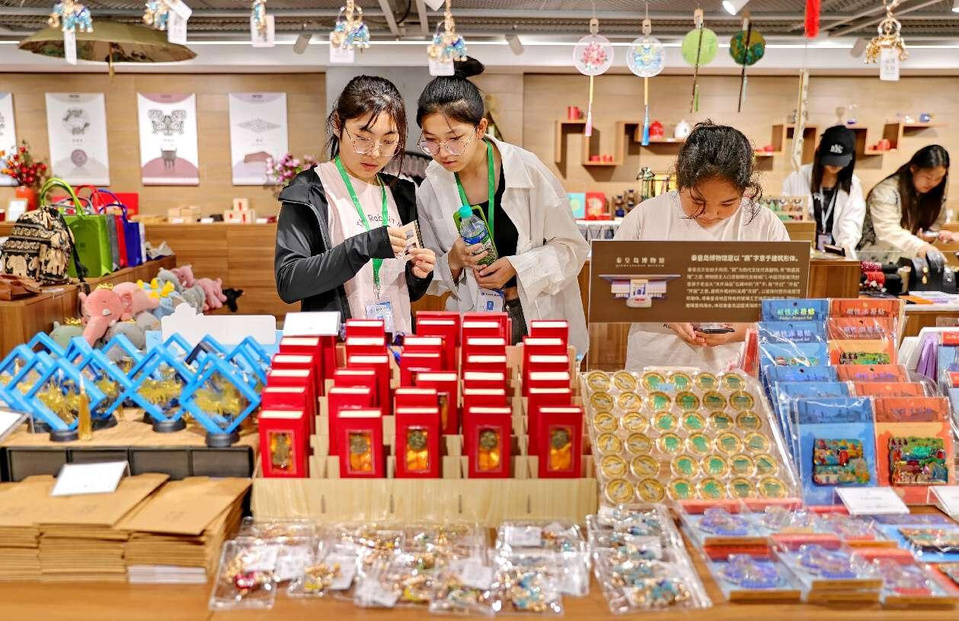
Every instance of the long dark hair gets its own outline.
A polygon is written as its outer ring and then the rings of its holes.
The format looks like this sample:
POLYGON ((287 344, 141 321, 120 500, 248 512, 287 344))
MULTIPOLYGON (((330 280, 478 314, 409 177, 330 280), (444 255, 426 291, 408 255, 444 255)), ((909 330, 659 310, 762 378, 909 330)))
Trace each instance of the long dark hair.
POLYGON ((418 126, 422 127, 422 122, 425 117, 435 113, 441 113, 449 120, 470 124, 476 126, 482 121, 485 115, 485 106, 481 90, 467 78, 481 74, 485 69, 482 63, 469 57, 466 61, 456 62, 454 76, 438 76, 428 83, 418 100, 417 119, 418 126))
MULTIPOLYGON (((754 174, 754 148, 746 136, 738 130, 730 126, 716 125, 710 119, 697 124, 685 141, 679 153, 676 168, 678 188, 688 190, 694 188, 702 181, 713 178, 725 179, 749 197, 751 203, 749 222, 757 215, 762 194, 762 188, 754 174)), ((705 209, 704 205, 692 218, 699 217, 705 209)))
POLYGON ((383 77, 361 75, 350 80, 337 99, 334 109, 327 119, 327 133, 329 137, 327 145, 331 160, 340 153, 341 134, 348 120, 370 115, 370 119, 364 129, 369 129, 382 113, 388 114, 395 122, 399 136, 397 154, 402 160, 407 137, 407 120, 405 106, 401 94, 393 83, 383 77))
MULTIPOLYGON (((825 148, 824 141, 821 140, 815 152, 814 160, 812 170, 810 189, 813 194, 818 193, 821 189, 822 181, 824 173, 824 166, 821 159, 828 154, 825 148)), ((838 188, 850 195, 856 160, 855 152, 851 152, 852 159, 845 167, 841 169, 837 175, 837 184, 838 188)))
POLYGON ((914 233, 920 230, 927 230, 937 221, 945 203, 945 195, 948 184, 949 155, 946 149, 939 145, 929 145, 916 152, 908 163, 904 164, 886 179, 896 178, 899 192, 902 215, 900 226, 914 233), (940 183, 932 190, 921 196, 917 193, 913 181, 913 167, 917 169, 928 169, 943 167, 948 171, 940 183))

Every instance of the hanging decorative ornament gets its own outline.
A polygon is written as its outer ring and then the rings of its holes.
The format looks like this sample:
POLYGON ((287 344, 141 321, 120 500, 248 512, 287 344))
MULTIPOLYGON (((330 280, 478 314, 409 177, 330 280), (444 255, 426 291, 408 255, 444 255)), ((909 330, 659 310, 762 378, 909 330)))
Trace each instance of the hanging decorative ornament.
POLYGON ((904 61, 909 57, 905 42, 900 34, 902 24, 893 16, 893 11, 900 4, 900 0, 882 0, 886 10, 886 15, 877 27, 878 35, 868 43, 865 53, 865 63, 870 64, 878 62, 884 50, 892 50, 885 55, 897 54, 899 61, 904 61))
POLYGON ((805 15, 804 30, 805 38, 814 39, 819 35, 820 27, 821 0, 806 0, 805 15))
POLYGON ((700 67, 709 64, 716 56, 718 49, 718 38, 713 31, 704 27, 704 15, 702 9, 695 9, 694 18, 695 29, 686 34, 682 43, 681 52, 685 61, 694 67, 692 100, 691 101, 690 112, 698 112, 699 106, 698 72, 700 67))
POLYGON ((642 140, 642 146, 649 145, 650 134, 649 105, 649 86, 648 79, 657 75, 663 71, 665 62, 665 53, 662 43, 656 38, 650 36, 651 30, 651 21, 647 16, 643 23, 643 37, 635 39, 627 50, 627 65, 634 74, 644 79, 644 106, 645 110, 642 140))
POLYGON ((145 9, 142 21, 147 25, 162 31, 167 29, 170 15, 170 7, 165 0, 149 0, 145 5, 145 9))
POLYGON ((766 43, 764 38, 758 31, 754 31, 749 17, 743 19, 743 30, 735 34, 730 41, 730 54, 736 63, 742 65, 740 93, 738 107, 738 112, 741 112, 746 93, 746 68, 756 63, 764 56, 766 43))
POLYGON ((589 92, 585 136, 589 138, 592 134, 592 108, 594 89, 594 77, 605 73, 613 63, 614 55, 613 47, 608 39, 598 34, 599 22, 597 18, 592 18, 589 24, 590 34, 579 40, 574 49, 573 55, 574 65, 580 73, 589 76, 589 92))
POLYGON ((257 31, 262 34, 266 31, 267 27, 266 10, 266 0, 252 0, 251 10, 252 12, 252 18, 256 26, 257 31))
POLYGON ((333 47, 344 49, 367 49, 370 45, 370 32, 364 21, 362 8, 356 5, 354 0, 347 0, 346 5, 341 8, 334 29, 330 34, 330 42, 333 47))
POLYGON ((791 162, 795 170, 799 171, 802 165, 802 160, 805 128, 808 118, 808 95, 809 73, 808 69, 803 68, 800 73, 800 78, 798 99, 796 111, 793 145, 791 156, 791 162))
POLYGON ((48 20, 48 26, 55 28, 60 27, 63 32, 93 32, 92 19, 91 13, 84 5, 72 0, 61 0, 55 4, 48 20))
POLYGON ((445 5, 444 18, 442 22, 438 24, 431 44, 427 48, 430 65, 430 71, 432 75, 450 75, 454 74, 453 63, 457 61, 465 61, 467 57, 467 50, 465 41, 462 36, 457 34, 454 20, 451 9, 451 0, 446 0, 445 5))

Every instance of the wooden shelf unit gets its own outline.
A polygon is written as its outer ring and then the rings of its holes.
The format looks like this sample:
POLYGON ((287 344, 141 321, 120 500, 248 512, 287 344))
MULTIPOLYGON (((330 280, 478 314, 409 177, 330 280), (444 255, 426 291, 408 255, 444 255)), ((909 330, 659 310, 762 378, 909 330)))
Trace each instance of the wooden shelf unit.
MULTIPOLYGON (((795 134, 796 124, 776 124, 772 126, 771 143, 775 150, 770 155, 784 155, 790 151, 789 147, 790 141, 794 138, 795 134)), ((808 164, 812 163, 815 155, 816 141, 818 133, 818 125, 806 125, 803 130, 803 145, 802 164, 808 164)), ((761 153, 757 151, 757 157, 761 153)))

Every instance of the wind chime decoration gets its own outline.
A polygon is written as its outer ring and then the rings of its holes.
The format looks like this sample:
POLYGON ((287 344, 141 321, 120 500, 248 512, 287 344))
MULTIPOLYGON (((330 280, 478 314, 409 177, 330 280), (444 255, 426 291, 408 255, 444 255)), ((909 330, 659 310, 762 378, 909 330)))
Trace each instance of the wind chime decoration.
POLYGON ((361 7, 355 5, 354 0, 347 0, 346 5, 341 8, 334 28, 330 35, 331 45, 336 48, 347 49, 367 49, 370 45, 370 32, 363 19, 363 12, 361 7))
POLYGON ((92 17, 89 9, 82 4, 73 0, 60 0, 54 6, 48 20, 48 26, 55 28, 60 27, 63 32, 81 32, 88 33, 93 32, 92 17))
POLYGON ((590 34, 582 38, 575 46, 573 56, 574 64, 579 72, 589 77, 589 92, 587 114, 585 130, 585 136, 589 138, 592 134, 592 109, 594 94, 594 78, 606 72, 612 64, 614 59, 613 47, 608 39, 598 34, 599 22, 597 18, 591 18, 589 25, 590 34))
POLYGON ((897 54, 899 61, 904 61, 909 57, 905 42, 900 34, 902 24, 895 18, 893 11, 900 5, 900 0, 882 0, 886 10, 886 15, 877 27, 878 35, 871 40, 867 45, 865 53, 865 64, 872 64, 878 62, 884 50, 892 50, 888 54, 897 54))
POLYGON ((751 20, 747 17, 743 21, 743 30, 735 34, 730 41, 730 54, 736 63, 742 65, 740 91, 737 111, 741 112, 745 100, 747 79, 746 68, 756 63, 764 56, 766 43, 764 37, 757 31, 753 31, 751 20))
MULTIPOLYGON (((437 25, 432 42, 427 49, 429 61, 445 65, 449 65, 449 69, 452 69, 452 62, 467 60, 467 50, 465 41, 461 35, 457 34, 451 7, 451 0, 446 0, 445 5, 444 20, 437 25)), ((451 70, 447 73, 452 74, 451 70)))
POLYGON ((704 27, 704 15, 702 9, 696 9, 694 13, 694 22, 695 28, 685 35, 681 48, 681 52, 684 59, 688 64, 694 67, 693 84, 690 112, 699 112, 699 91, 698 76, 699 68, 708 64, 714 60, 718 50, 718 38, 712 30, 704 27))
POLYGON ((251 11, 251 16, 257 30, 261 35, 266 32, 267 28, 266 7, 266 0, 252 0, 251 11))
POLYGON ((169 22, 170 8, 165 0, 149 0, 145 5, 145 9, 142 21, 147 25, 162 31, 166 29, 169 22))
POLYGON ((651 30, 651 21, 648 17, 648 5, 647 8, 647 16, 643 22, 643 37, 635 39, 627 50, 627 65, 634 74, 644 79, 644 105, 645 109, 642 142, 644 146, 649 145, 649 130, 650 126, 649 113, 649 78, 658 75, 663 71, 665 62, 665 53, 662 43, 656 38, 650 36, 651 30))

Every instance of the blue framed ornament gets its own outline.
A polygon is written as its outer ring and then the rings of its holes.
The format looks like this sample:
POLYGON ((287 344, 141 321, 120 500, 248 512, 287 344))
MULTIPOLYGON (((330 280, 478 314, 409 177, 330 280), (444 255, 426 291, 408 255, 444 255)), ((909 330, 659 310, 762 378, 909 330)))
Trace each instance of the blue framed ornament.
POLYGON ((109 420, 116 420, 113 414, 124 402, 124 394, 132 387, 132 383, 122 369, 113 363, 99 350, 92 350, 88 356, 75 366, 86 382, 93 383, 105 396, 105 401, 90 409, 95 419, 103 419, 104 423, 109 424, 109 420))
POLYGON ((212 448, 221 448, 230 446, 239 439, 239 427, 260 405, 260 396, 247 382, 237 376, 235 366, 223 359, 212 356, 205 356, 199 376, 184 389, 180 404, 190 415, 207 430, 206 444, 212 448))
MULTIPOLYGON (((196 378, 195 372, 165 346, 161 345, 151 349, 129 375, 130 387, 122 394, 122 401, 130 401, 144 410, 144 420, 153 424, 154 431, 164 433, 179 431, 185 428, 186 424, 182 418, 181 395, 186 387, 196 378)), ((118 402, 113 408, 119 407, 118 402)))
POLYGON ((26 395, 26 400, 30 403, 34 416, 34 431, 49 431, 51 440, 57 442, 77 440, 78 428, 84 414, 92 419, 92 412, 106 400, 106 395, 92 382, 85 382, 80 372, 63 358, 54 360, 47 354, 40 352, 34 362, 38 364, 44 364, 45 368, 40 378, 32 387, 26 395), (46 429, 37 429, 38 423, 46 429))
POLYGON ((0 363, 0 399, 15 409, 32 412, 28 403, 24 400, 24 396, 39 378, 42 371, 33 364, 38 354, 24 345, 17 345, 0 363))

